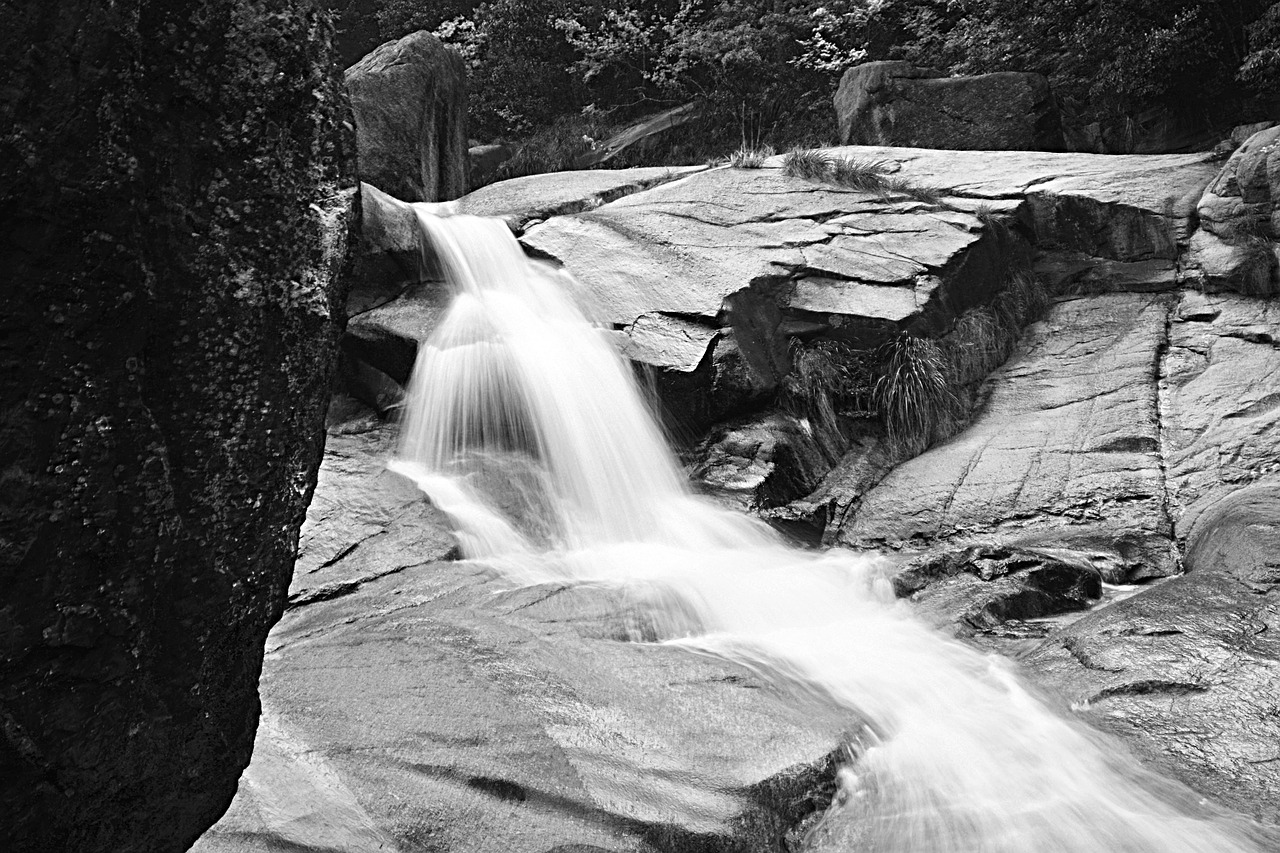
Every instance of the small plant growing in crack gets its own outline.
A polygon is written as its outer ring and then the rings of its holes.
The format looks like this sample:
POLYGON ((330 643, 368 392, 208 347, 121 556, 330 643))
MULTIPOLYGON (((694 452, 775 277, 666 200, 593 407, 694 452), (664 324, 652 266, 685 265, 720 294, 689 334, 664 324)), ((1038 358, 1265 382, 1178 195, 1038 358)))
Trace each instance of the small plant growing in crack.
POLYGON ((956 322, 952 331, 944 340, 943 345, 948 363, 958 385, 967 385, 981 380, 997 365, 1005 359, 1012 347, 1012 339, 1002 332, 1000 324, 988 308, 983 305, 964 313, 956 322))
POLYGON ((775 153, 771 146, 751 147, 743 145, 728 156, 728 166, 739 169, 758 169, 762 167, 765 161, 775 153))
POLYGON ((887 342, 877 349, 881 365, 880 375, 874 386, 873 397, 890 441, 907 455, 916 456, 932 443, 936 427, 954 416, 957 405, 956 395, 948 380, 947 364, 942 349, 935 340, 902 333, 887 342))
POLYGON ((819 150, 815 149, 801 149, 795 148, 787 152, 784 157, 781 170, 783 175, 811 180, 820 180, 829 174, 832 167, 832 159, 819 150))
POLYGON ((1050 302, 1048 290, 1042 280, 1029 270, 1018 270, 1011 275, 1004 287, 995 297, 991 303, 994 316, 1003 328, 1004 333, 1015 340, 1023 327, 1043 315, 1050 302))

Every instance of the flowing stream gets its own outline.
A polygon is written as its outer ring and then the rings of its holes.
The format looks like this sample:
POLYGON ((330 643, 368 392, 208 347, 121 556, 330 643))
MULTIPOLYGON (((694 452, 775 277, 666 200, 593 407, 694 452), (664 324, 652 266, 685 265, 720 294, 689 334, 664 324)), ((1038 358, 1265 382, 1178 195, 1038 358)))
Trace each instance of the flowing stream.
POLYGON ((776 677, 779 688, 819 691, 866 723, 840 774, 838 800, 809 839, 815 849, 911 853, 1224 853, 1263 850, 1246 821, 1214 812, 1190 792, 1147 773, 1118 746, 1054 714, 1023 688, 1008 663, 941 636, 917 622, 892 593, 874 557, 836 550, 820 554, 791 548, 763 524, 708 504, 692 494, 610 333, 589 323, 575 303, 573 282, 527 257, 501 221, 462 216, 437 218, 419 208, 421 227, 457 293, 452 306, 417 356, 394 470, 410 478, 452 519, 465 555, 494 565, 516 585, 568 580, 616 584, 646 600, 661 639, 740 662, 776 677))

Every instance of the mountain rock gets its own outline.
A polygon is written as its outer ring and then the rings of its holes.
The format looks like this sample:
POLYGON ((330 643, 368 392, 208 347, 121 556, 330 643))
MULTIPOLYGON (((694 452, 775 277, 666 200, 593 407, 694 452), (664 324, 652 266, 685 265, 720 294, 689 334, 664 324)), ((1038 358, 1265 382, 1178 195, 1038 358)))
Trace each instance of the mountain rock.
POLYGON ((1057 109, 1051 96, 1048 81, 1043 75, 1023 72, 1001 72, 975 76, 947 77, 941 72, 900 61, 877 61, 854 66, 845 71, 834 99, 841 144, 973 150, 1062 150, 1063 142, 1057 109))
POLYGON ((0 607, 0 804, 6 849, 14 851, 184 851, 226 808, 250 756, 259 714, 258 682, 266 633, 280 615, 323 447, 325 411, 343 313, 347 243, 358 209, 341 89, 324 18, 310 3, 175 2, 26 4, 8 11, 0 48, 8 89, 0 101, 4 161, 1 260, 9 286, 0 309, 0 473, 0 581, 5 591, 0 607))
POLYGON ((393 436, 384 428, 360 435, 331 437, 320 474, 320 489, 303 530, 299 564, 288 611, 270 638, 263 675, 264 717, 252 762, 228 815, 193 848, 198 853, 263 853, 277 849, 410 850, 427 845, 447 851, 660 850, 780 849, 787 831, 826 807, 834 790, 831 753, 857 721, 816 701, 793 703, 744 667, 652 641, 661 637, 643 602, 604 587, 552 583, 516 588, 480 562, 453 560, 452 538, 444 521, 413 486, 384 470, 393 436))
POLYGON ((466 192, 468 157, 466 130, 466 76, 462 57, 425 31, 419 31, 392 42, 385 43, 346 70, 345 79, 355 119, 361 179, 396 198, 406 201, 437 201, 456 197, 466 192))

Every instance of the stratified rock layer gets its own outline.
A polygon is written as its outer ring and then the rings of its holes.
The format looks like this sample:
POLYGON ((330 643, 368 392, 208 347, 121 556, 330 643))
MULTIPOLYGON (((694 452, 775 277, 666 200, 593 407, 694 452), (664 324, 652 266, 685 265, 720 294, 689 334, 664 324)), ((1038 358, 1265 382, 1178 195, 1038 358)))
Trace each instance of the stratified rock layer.
POLYGON ((9 288, 0 307, 0 478, 0 588, 0 822, 7 851, 180 851, 225 810, 253 743, 259 708, 257 688, 265 636, 284 605, 297 539, 321 457, 324 413, 345 295, 339 286, 353 210, 353 182, 339 167, 349 153, 327 21, 308 4, 276 0, 190 0, 23 4, 7 14, 0 45, 7 87, 0 101, 5 176, 0 181, 0 261, 9 288))

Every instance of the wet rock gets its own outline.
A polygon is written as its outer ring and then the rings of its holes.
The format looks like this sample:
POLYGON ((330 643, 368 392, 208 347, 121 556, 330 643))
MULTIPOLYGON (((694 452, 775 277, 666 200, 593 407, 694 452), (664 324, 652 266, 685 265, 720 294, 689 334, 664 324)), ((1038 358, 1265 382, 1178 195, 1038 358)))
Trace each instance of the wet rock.
POLYGON ((1273 482, 1246 487, 1221 498, 1197 518, 1188 535, 1187 574, 1160 583, 1136 595, 1096 611, 1055 632, 1023 660, 1028 675, 1064 695, 1082 720, 1125 737, 1136 752, 1187 784, 1247 814, 1274 823, 1280 821, 1280 593, 1280 491, 1273 482))
POLYGON ((1004 72, 974 76, 948 77, 938 70, 917 67, 903 61, 880 61, 854 66, 844 72, 834 101, 842 144, 976 150, 1061 150, 1063 142, 1057 109, 1051 97, 1047 79, 1038 73, 1004 72))
POLYGON ((895 592, 902 597, 911 597, 920 612, 941 622, 957 622, 964 630, 981 630, 993 628, 1011 620, 1026 620, 1086 609, 1099 599, 1102 593, 1102 572, 1081 555, 987 544, 972 546, 963 550, 934 553, 911 562, 893 577, 895 592))
POLYGON ((331 439, 320 475, 320 489, 303 531, 298 571, 287 612, 271 638, 262 684, 264 718, 253 759, 228 815, 193 848, 200 853, 339 848, 350 851, 404 849, 546 851, 551 849, 708 850, 780 849, 787 830, 830 801, 833 748, 859 723, 819 702, 785 698, 747 669, 670 645, 629 642, 667 637, 642 602, 611 589, 550 583, 515 589, 479 562, 447 560, 451 543, 444 522, 409 485, 396 486, 382 467, 392 436, 385 430, 331 439))
POLYGON ((462 57, 424 30, 384 44, 345 71, 345 80, 355 118, 361 179, 396 198, 409 202, 445 200, 465 194, 467 177, 466 104, 466 75, 462 57))
POLYGON ((394 300, 351 318, 342 345, 345 352, 379 370, 401 385, 406 384, 411 373, 420 341, 426 338, 442 318, 452 298, 448 288, 440 282, 431 282, 408 289, 394 300))
POLYGON ((768 413, 722 426, 712 431, 698 452, 700 461, 691 474, 700 489, 715 496, 723 504, 745 511, 751 511, 783 504, 812 492, 833 463, 829 453, 825 451, 808 422, 781 412, 768 413))
POLYGON ((183 851, 226 809, 251 750, 259 712, 258 681, 266 633, 281 613, 300 526, 314 485, 345 294, 344 266, 356 199, 342 112, 343 96, 323 18, 312 4, 177 0, 165 3, 24 5, 7 11, 0 46, 8 94, 0 102, 6 168, 0 251, 7 287, 0 313, 0 420, 4 452, 0 565, 0 698, 5 736, 0 747, 0 804, 6 849, 13 851, 183 851))
POLYGON ((856 547, 923 548, 942 541, 1002 540, 1011 544, 1061 547, 1112 556, 1130 580, 1167 575, 1176 571, 1162 477, 1155 377, 1171 308, 1170 296, 1139 294, 1118 294, 1058 302, 1044 321, 1030 328, 1018 353, 988 379, 972 422, 962 433, 898 467, 850 509, 839 526, 838 541, 856 547))

